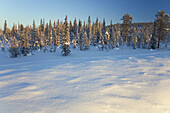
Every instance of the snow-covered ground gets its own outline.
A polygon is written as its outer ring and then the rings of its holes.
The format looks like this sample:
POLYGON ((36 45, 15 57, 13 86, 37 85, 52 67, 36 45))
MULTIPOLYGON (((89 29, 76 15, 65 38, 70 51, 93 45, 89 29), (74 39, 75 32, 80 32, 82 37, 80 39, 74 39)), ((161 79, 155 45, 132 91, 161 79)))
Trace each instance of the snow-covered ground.
POLYGON ((13 58, 8 58, 8 53, 0 51, 0 113, 170 113, 170 49, 161 49, 152 51, 145 49, 138 49, 134 50, 131 48, 112 50, 108 52, 104 51, 99 51, 92 47, 89 51, 81 51, 78 49, 71 49, 71 56, 63 57, 58 49, 57 53, 52 53, 34 52, 35 55, 25 57, 13 58))

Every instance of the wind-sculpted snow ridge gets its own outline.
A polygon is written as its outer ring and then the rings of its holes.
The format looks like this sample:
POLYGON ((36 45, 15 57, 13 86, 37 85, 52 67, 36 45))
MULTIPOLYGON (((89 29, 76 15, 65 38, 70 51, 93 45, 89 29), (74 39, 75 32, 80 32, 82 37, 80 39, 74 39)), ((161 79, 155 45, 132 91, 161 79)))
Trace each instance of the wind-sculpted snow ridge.
POLYGON ((142 113, 169 113, 170 111, 170 60, 170 51, 166 50, 157 50, 153 51, 145 50, 137 51, 129 49, 130 50, 115 50, 107 52, 93 51, 93 50, 86 52, 80 52, 76 50, 72 50, 72 55, 69 57, 55 56, 59 53, 50 53, 44 54, 38 51, 35 55, 28 57, 22 57, 15 59, 6 58, 1 55, 0 74, 0 113, 72 113, 142 113))

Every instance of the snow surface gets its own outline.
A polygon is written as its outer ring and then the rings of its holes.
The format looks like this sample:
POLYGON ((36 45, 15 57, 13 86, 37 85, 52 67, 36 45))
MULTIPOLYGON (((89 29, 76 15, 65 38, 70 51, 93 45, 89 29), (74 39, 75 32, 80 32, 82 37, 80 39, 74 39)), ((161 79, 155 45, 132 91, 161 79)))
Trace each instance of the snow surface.
POLYGON ((64 57, 60 55, 61 50, 58 48, 56 53, 52 53, 34 52, 35 55, 25 57, 13 58, 8 58, 9 54, 7 52, 3 53, 0 50, 0 113, 170 113, 170 48, 156 50, 138 49, 134 50, 131 48, 124 48, 108 51, 98 51, 95 47, 91 47, 89 51, 81 51, 78 49, 71 49, 71 56, 64 57))

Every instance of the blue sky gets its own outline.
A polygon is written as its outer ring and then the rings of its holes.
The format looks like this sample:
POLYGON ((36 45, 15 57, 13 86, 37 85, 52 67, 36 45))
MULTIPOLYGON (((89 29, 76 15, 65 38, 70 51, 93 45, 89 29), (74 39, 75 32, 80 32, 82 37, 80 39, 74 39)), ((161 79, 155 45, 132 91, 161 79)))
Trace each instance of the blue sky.
POLYGON ((45 18, 46 22, 50 20, 51 19, 53 21, 58 19, 63 20, 64 20, 65 16, 68 15, 68 19, 73 21, 75 18, 87 21, 87 19, 90 14, 92 21, 96 21, 95 20, 97 16, 101 22, 102 21, 104 17, 106 19, 106 23, 109 24, 111 19, 112 21, 113 19, 113 23, 122 22, 121 19, 124 14, 129 13, 133 18, 134 16, 134 22, 149 22, 154 21, 156 12, 162 9, 166 11, 166 13, 170 14, 170 0, 0 0, 0 27, 3 28, 5 18, 7 20, 8 26, 9 27, 11 27, 13 23, 18 24, 18 22, 24 24, 24 26, 28 25, 32 25, 32 22, 34 18, 36 22, 36 24, 39 24, 41 18, 45 18))

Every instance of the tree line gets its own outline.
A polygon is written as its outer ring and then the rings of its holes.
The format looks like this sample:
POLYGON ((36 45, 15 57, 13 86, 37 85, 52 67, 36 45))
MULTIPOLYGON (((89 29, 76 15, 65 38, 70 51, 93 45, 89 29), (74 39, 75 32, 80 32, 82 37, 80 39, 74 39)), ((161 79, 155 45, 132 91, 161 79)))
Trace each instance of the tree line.
POLYGON ((170 26, 169 27, 170 15, 166 14, 164 10, 157 12, 155 21, 152 23, 146 23, 142 24, 136 23, 132 23, 133 19, 128 13, 124 15, 121 19, 123 23, 112 24, 111 20, 110 25, 106 26, 105 18, 102 23, 96 17, 96 21, 92 23, 89 15, 87 23, 85 21, 83 22, 79 19, 78 24, 76 18, 72 24, 72 21, 68 22, 67 15, 64 21, 64 23, 58 19, 57 21, 52 24, 51 20, 46 24, 44 19, 41 19, 39 26, 36 26, 34 19, 32 26, 28 26, 24 27, 22 23, 17 26, 14 24, 11 30, 7 27, 7 22, 5 19, 4 30, 0 29, 0 40, 2 51, 6 51, 5 50, 4 46, 7 45, 8 49, 12 57, 16 57, 21 54, 24 56, 26 56, 36 50, 41 50, 45 52, 49 51, 52 52, 56 52, 57 48, 62 48, 62 56, 66 56, 70 54, 70 47, 78 48, 82 51, 86 51, 92 46, 97 46, 101 51, 108 50, 121 47, 122 46, 133 46, 134 49, 139 48, 150 48, 154 49, 159 48, 162 41, 167 47, 167 43, 166 39, 168 35, 170 26))

